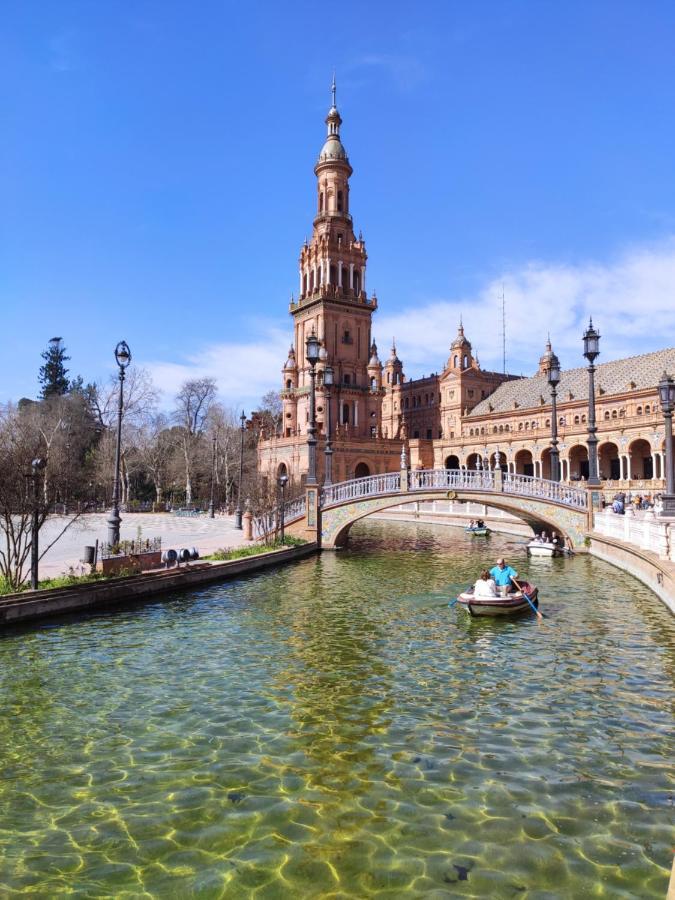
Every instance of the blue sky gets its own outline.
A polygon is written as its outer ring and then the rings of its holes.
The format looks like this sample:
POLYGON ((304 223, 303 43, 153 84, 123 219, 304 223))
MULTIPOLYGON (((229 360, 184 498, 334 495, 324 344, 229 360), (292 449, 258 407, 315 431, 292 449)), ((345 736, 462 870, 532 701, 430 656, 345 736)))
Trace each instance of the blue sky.
POLYGON ((580 333, 590 311, 603 334, 603 359, 675 345, 675 5, 665 2, 308 3, 146 2, 125 3, 6 0, 0 25, 0 299, 5 334, 0 400, 36 395, 40 353, 51 336, 62 335, 72 358, 71 370, 89 380, 107 377, 116 340, 127 339, 138 363, 149 368, 168 401, 182 379, 196 373, 217 376, 225 403, 251 405, 265 390, 277 386, 291 331, 286 302, 297 286, 297 256, 315 211, 313 165, 323 140, 332 71, 336 68, 343 137, 354 169, 351 202, 356 228, 364 230, 369 256, 368 283, 381 302, 373 330, 385 356, 393 333, 409 376, 442 368, 460 313, 483 366, 501 367, 498 297, 503 283, 508 307, 508 370, 528 374, 537 363, 548 329, 566 367, 580 364, 580 333))

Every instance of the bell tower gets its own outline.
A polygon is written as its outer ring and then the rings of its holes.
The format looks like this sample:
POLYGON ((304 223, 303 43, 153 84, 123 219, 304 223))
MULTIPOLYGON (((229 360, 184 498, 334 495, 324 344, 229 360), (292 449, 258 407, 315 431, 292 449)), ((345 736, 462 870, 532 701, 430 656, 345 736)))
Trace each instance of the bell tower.
POLYGON ((284 369, 283 406, 283 434, 287 437, 307 434, 309 414, 309 366, 305 358, 305 341, 312 330, 317 334, 325 351, 317 367, 317 428, 320 435, 324 430, 326 415, 322 373, 325 365, 333 366, 334 386, 331 392, 331 427, 334 433, 353 438, 371 437, 380 431, 380 388, 373 389, 372 375, 368 369, 371 353, 371 319, 378 302, 374 294, 369 298, 366 292, 366 245, 361 233, 356 238, 350 211, 350 177, 353 172, 340 133, 342 119, 336 105, 336 85, 333 77, 332 102, 326 118, 327 134, 314 168, 316 179, 316 207, 311 240, 303 243, 299 260, 299 296, 291 299, 290 312, 294 320, 294 357, 297 368, 295 379, 290 379, 284 369))

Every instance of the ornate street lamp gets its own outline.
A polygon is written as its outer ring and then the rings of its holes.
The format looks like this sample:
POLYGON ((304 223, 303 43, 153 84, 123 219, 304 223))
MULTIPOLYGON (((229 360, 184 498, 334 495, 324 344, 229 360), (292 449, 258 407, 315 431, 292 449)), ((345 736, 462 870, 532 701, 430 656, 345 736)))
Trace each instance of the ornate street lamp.
POLYGON ((119 389, 118 410, 117 433, 112 508, 108 523, 108 543, 111 548, 119 545, 121 519, 119 513, 119 502, 121 446, 121 433, 123 410, 123 386, 125 375, 125 371, 131 361, 131 351, 124 340, 117 344, 114 355, 119 369, 119 379, 120 385, 119 389))
POLYGON ((315 391, 316 365, 320 357, 320 341, 313 330, 306 340, 305 356, 310 365, 310 402, 308 436, 308 442, 309 467, 307 481, 308 485, 317 485, 316 468, 316 412, 315 391))
POLYGON ((588 437, 587 439, 589 470, 588 484, 592 486, 600 486, 600 481, 598 473, 597 448, 598 440, 596 432, 594 374, 595 370, 594 362, 599 354, 599 343, 600 335, 593 327, 592 319, 590 319, 588 328, 583 336, 584 356, 588 360, 589 388, 588 437))
POLYGON ((32 476, 33 498, 31 537, 31 574, 30 581, 32 590, 37 590, 38 586, 39 544, 39 475, 46 465, 46 460, 40 458, 36 458, 31 462, 32 476))
POLYGON ((282 545, 284 541, 285 511, 285 489, 288 482, 288 477, 285 473, 278 477, 278 484, 280 491, 280 510, 279 514, 280 530, 280 536, 282 545))
POLYGON ((664 371, 661 379, 658 385, 658 389, 661 408, 664 416, 665 429, 666 475, 666 490, 662 497, 663 504, 662 515, 667 516, 675 516, 675 483, 673 449, 672 420, 675 403, 675 380, 664 371))
POLYGON ((213 519, 215 517, 214 502, 215 478, 216 468, 216 435, 214 431, 212 438, 212 460, 211 483, 210 499, 208 511, 209 517, 213 519))
POLYGON ((547 378, 551 393, 552 405, 551 428, 550 475, 551 481, 560 482, 560 469, 557 430, 557 386, 560 381, 560 365, 558 357, 551 351, 548 357, 547 378))
POLYGON ((243 410, 240 419, 240 455, 239 478, 237 497, 237 506, 235 510, 235 528, 239 529, 243 529, 242 519, 241 496, 243 477, 243 463, 244 443, 246 416, 243 410))
POLYGON ((324 380, 326 411, 326 438, 324 456, 325 454, 325 468, 324 485, 329 487, 332 483, 332 457, 333 453, 331 435, 331 388, 334 382, 334 374, 332 366, 326 365, 324 371, 324 380))

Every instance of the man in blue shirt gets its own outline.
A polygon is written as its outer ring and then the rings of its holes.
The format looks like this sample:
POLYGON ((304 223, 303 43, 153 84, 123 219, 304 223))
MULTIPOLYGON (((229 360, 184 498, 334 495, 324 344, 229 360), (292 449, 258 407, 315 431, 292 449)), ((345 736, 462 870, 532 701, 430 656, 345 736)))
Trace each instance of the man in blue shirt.
POLYGON ((494 581, 500 593, 504 594, 513 588, 512 578, 518 578, 518 573, 511 567, 506 565, 503 558, 499 558, 496 565, 490 570, 490 574, 494 581))

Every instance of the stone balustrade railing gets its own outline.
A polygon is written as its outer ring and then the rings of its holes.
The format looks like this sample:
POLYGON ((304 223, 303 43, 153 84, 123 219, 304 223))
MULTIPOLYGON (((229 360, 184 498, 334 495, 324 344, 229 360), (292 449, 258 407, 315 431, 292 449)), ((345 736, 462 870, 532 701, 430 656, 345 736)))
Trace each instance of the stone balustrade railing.
POLYGON ((594 531, 602 535, 626 542, 642 549, 654 552, 662 559, 669 560, 675 563, 675 530, 669 522, 661 520, 651 512, 632 515, 628 512, 624 515, 615 514, 609 507, 595 516, 594 531))

